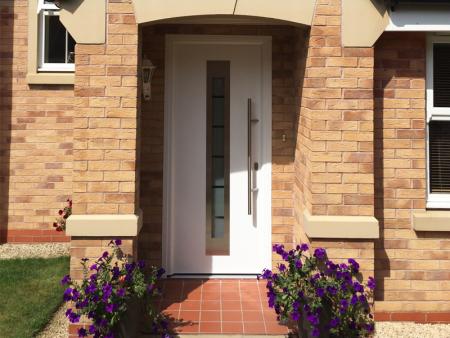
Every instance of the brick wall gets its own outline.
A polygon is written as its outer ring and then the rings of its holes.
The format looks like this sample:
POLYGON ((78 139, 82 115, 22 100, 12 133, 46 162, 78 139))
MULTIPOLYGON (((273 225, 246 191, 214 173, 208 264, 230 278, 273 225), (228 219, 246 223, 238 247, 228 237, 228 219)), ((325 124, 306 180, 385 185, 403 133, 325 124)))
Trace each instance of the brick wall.
POLYGON ((64 206, 66 200, 72 193, 73 86, 39 85, 29 86, 26 82, 27 64, 28 0, 5 0, 0 2, 0 185, 0 241, 18 242, 49 241, 63 241, 68 239, 54 231, 52 225, 60 208, 64 206))
POLYGON ((141 207, 144 213, 144 225, 139 239, 140 255, 155 264, 160 264, 161 258, 162 205, 163 175, 164 85, 164 34, 212 34, 235 35, 261 35, 272 36, 273 60, 272 108, 273 114, 272 153, 272 237, 273 241, 291 246, 294 241, 294 225, 295 225, 293 196, 294 176, 294 153, 296 132, 297 92, 295 70, 299 61, 298 55, 302 55, 305 44, 305 37, 307 30, 284 26, 232 26, 210 25, 158 25, 145 27, 142 32, 142 51, 157 67, 152 84, 152 101, 142 101, 141 188, 141 207), (286 142, 282 141, 282 134, 286 134, 286 142))
POLYGON ((378 283, 376 309, 382 319, 412 319, 422 321, 435 321, 442 317, 442 313, 437 315, 432 312, 447 312, 447 321, 449 321, 450 303, 450 233, 414 232, 411 222, 413 211, 424 211, 426 199, 426 115, 425 107, 426 35, 422 33, 384 33, 375 45, 375 140, 375 167, 376 195, 375 211, 381 227, 381 239, 376 244, 376 278, 378 283), (411 316, 403 312, 422 312, 411 316))
MULTIPOLYGON (((307 239, 301 229, 303 210, 306 209, 313 215, 374 216, 373 137, 373 48, 346 48, 341 46, 341 0, 318 0, 311 29, 306 59, 306 69, 304 73, 296 152, 296 199, 298 204, 296 210, 296 218, 299 225, 299 238, 307 239)), ((374 273, 374 241, 346 240, 311 240, 312 247, 326 247, 330 258, 340 261, 357 257, 362 266, 365 278, 374 273)))
POLYGON ((77 98, 75 111, 74 132, 74 214, 135 214, 136 170, 137 99, 138 28, 134 20, 132 1, 123 1, 109 1, 107 11, 107 44, 94 45, 80 44, 76 46, 75 94, 77 98))

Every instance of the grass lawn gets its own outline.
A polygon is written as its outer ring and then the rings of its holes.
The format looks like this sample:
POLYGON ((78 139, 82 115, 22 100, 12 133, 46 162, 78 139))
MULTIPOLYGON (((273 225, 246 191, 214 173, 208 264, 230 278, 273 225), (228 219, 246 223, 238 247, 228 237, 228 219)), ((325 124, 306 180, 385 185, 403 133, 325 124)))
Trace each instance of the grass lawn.
POLYGON ((57 257, 59 258, 41 259, 43 258, 23 259, 0 260, 0 336, 4 338, 16 337, 25 338, 32 337, 41 330, 43 329, 54 313, 58 309, 62 302, 62 298, 63 288, 60 284, 60 280, 64 275, 68 274, 69 268, 69 257, 57 257))

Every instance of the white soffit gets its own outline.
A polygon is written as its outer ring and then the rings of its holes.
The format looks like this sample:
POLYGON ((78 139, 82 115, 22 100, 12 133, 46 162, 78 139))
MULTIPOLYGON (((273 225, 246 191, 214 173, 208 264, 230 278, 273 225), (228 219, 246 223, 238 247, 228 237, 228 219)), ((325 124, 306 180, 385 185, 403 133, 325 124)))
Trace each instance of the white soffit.
POLYGON ((450 5, 442 4, 436 4, 432 5, 428 4, 416 5, 408 4, 410 5, 397 5, 394 11, 390 11, 390 21, 385 31, 419 31, 450 32, 450 5))

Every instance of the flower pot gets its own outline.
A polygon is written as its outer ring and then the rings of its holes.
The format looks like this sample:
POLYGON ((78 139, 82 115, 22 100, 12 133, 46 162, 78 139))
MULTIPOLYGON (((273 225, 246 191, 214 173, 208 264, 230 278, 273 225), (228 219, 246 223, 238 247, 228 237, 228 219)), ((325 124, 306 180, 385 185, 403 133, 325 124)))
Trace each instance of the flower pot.
POLYGON ((139 327, 141 311, 142 300, 134 297, 127 301, 127 310, 123 317, 120 321, 117 329, 116 334, 118 338, 131 338, 138 337, 139 331, 139 327))
POLYGON ((298 334, 299 338, 330 338, 330 334, 326 326, 330 319, 330 315, 326 311, 322 311, 319 316, 319 325, 318 327, 320 331, 320 336, 313 337, 312 333, 310 329, 310 325, 307 319, 307 315, 303 309, 302 311, 301 317, 298 323, 298 334))

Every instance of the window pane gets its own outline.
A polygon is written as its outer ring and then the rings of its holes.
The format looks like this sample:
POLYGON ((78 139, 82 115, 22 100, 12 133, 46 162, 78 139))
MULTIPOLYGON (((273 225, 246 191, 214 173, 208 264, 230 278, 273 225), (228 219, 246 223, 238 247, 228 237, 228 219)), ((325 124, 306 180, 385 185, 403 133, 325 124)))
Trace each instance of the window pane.
POLYGON ((429 162, 430 168, 430 193, 450 193, 450 121, 431 121, 429 124, 429 162))
POLYGON ((224 124, 224 107, 225 101, 224 103, 224 98, 213 97, 212 99, 213 121, 213 125, 216 126, 223 126, 224 124))
POLYGON ((223 97, 225 94, 225 79, 222 77, 213 77, 212 82, 212 93, 213 97, 223 97))
POLYGON ((67 57, 67 63, 74 63, 75 61, 75 41, 70 34, 68 34, 67 51, 68 52, 67 57))
POLYGON ((434 107, 450 107, 450 44, 434 44, 433 51, 433 89, 434 107))
MULTIPOLYGON (((60 21, 59 16, 50 14, 44 14, 43 17, 45 27, 43 39, 44 39, 44 63, 55 63, 59 64, 74 63, 74 57, 75 41, 71 35, 67 31, 60 21)), ((43 13, 54 13, 57 11, 47 11, 43 13)))
POLYGON ((213 175, 213 186, 219 187, 223 187, 224 185, 224 171, 225 173, 224 159, 222 158, 214 158, 212 159, 212 163, 213 171, 212 169, 213 175))
POLYGON ((207 255, 229 255, 229 101, 229 87, 230 65, 229 61, 207 61, 207 68, 207 140, 207 198, 206 251, 207 255))
POLYGON ((223 238, 225 234, 225 228, 224 219, 222 218, 214 218, 213 223, 214 221, 212 237, 215 238, 223 238))
POLYGON ((212 213, 214 217, 224 217, 224 211, 225 195, 224 188, 213 188, 213 203, 212 205, 213 209, 213 213, 212 213))
POLYGON ((45 29, 46 33, 45 40, 45 50, 44 63, 65 63, 66 57, 66 31, 64 27, 59 20, 59 16, 49 15, 44 15, 45 23, 45 29))
POLYGON ((212 139, 213 144, 212 145, 213 151, 212 155, 215 156, 223 156, 224 154, 224 128, 222 127, 213 127, 212 133, 213 138, 212 139))

